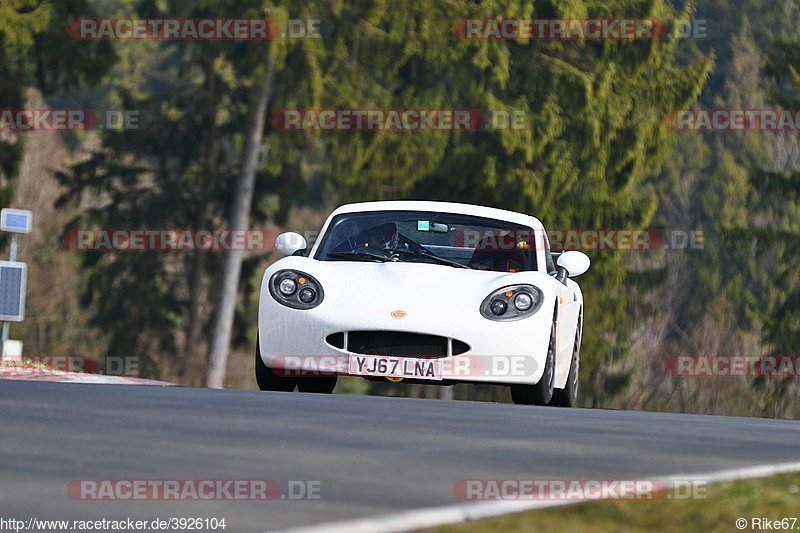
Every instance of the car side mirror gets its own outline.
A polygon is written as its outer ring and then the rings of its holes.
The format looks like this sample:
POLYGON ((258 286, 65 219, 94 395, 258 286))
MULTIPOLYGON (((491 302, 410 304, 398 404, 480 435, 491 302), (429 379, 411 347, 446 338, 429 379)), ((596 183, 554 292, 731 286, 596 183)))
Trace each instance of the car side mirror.
POLYGON ((307 247, 307 243, 305 239, 301 234, 294 232, 286 232, 281 234, 276 238, 275 247, 279 252, 285 256, 289 256, 294 254, 299 251, 305 250, 307 247))
POLYGON ((566 251, 559 256, 557 262, 558 270, 557 279, 563 283, 565 282, 567 277, 576 277, 586 272, 589 268, 590 264, 590 260, 588 256, 582 252, 578 251, 566 251))

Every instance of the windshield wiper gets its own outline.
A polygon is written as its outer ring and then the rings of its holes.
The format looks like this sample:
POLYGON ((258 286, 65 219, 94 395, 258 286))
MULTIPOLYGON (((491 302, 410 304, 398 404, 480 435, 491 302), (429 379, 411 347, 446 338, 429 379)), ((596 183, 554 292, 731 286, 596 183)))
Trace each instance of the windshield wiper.
POLYGON ((353 258, 370 260, 378 262, 385 262, 389 261, 389 258, 385 256, 369 252, 363 251, 352 251, 348 252, 332 252, 326 255, 330 257, 341 258, 353 258))
POLYGON ((414 250, 398 248, 383 248, 384 251, 401 254, 411 255, 410 256, 430 259, 440 264, 451 266, 457 268, 469 268, 462 264, 443 258, 424 249, 422 250, 414 250))

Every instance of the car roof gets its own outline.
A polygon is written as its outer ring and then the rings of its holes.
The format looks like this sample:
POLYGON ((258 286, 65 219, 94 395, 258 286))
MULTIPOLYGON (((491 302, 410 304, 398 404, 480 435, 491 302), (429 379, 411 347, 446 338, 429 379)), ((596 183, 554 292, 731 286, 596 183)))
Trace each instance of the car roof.
POLYGON ((403 211, 407 210, 432 211, 476 216, 500 220, 530 227, 535 230, 543 229, 541 222, 535 217, 521 213, 496 208, 460 203, 431 201, 402 200, 398 201, 381 201, 346 204, 334 210, 329 219, 339 214, 348 213, 374 211, 403 211))

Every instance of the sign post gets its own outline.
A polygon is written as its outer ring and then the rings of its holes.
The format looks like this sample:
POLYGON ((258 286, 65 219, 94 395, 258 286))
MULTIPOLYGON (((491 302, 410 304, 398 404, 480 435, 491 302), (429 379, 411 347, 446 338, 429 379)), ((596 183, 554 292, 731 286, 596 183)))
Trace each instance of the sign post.
POLYGON ((9 322, 13 321, 18 322, 24 320, 27 273, 27 264, 16 261, 19 234, 30 233, 32 226, 32 211, 5 208, 0 211, 0 230, 12 233, 12 237, 8 261, 0 261, 0 318, 3 322, 2 333, 2 350, 0 354, 0 359, 7 355, 11 355, 7 349, 11 343, 9 343, 9 322))

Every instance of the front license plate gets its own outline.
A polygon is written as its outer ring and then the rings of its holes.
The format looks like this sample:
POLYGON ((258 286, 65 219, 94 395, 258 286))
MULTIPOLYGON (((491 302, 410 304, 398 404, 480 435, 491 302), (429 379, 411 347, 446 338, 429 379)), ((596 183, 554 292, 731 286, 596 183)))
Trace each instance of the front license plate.
POLYGON ((442 360, 421 359, 402 357, 372 356, 359 356, 351 355, 349 362, 349 373, 353 375, 372 376, 395 377, 434 380, 442 380, 442 360))

